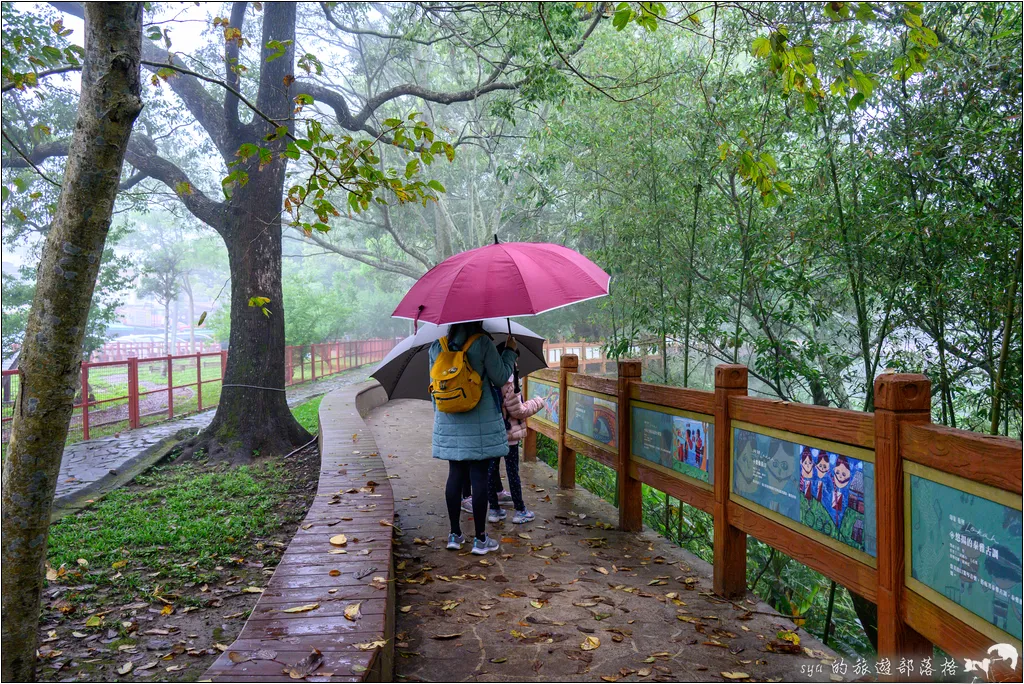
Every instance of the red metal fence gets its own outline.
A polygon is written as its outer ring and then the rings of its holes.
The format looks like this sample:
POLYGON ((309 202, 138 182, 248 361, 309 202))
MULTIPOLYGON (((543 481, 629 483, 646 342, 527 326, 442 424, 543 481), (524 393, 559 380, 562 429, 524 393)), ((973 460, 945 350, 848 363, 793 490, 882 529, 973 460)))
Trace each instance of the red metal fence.
MULTIPOLYGON (((212 408, 218 404, 227 360, 227 351, 212 352, 81 363, 81 389, 76 397, 69 435, 71 442, 106 436, 212 408)), ((398 341, 394 339, 371 339, 286 347, 286 385, 290 386, 382 360, 398 341)), ((20 370, 3 370, 0 385, 0 421, 3 441, 7 440, 20 386, 20 370)))
MULTIPOLYGON (((127 342, 114 340, 108 342, 91 354, 89 363, 95 363, 109 361, 124 361, 131 357, 148 358, 166 356, 168 352, 162 341, 131 341, 127 342)), ((179 338, 173 349, 175 355, 183 356, 198 353, 213 353, 222 351, 220 343, 216 342, 197 340, 193 351, 188 340, 179 338)))

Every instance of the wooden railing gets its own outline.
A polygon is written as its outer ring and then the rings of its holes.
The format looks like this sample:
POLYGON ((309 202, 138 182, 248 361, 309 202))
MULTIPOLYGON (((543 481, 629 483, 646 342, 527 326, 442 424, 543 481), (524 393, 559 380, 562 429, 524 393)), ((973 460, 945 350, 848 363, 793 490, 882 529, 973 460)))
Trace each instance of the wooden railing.
POLYGON ((933 644, 953 655, 974 660, 990 659, 991 675, 1010 668, 988 649, 1007 643, 1021 653, 1022 442, 931 425, 930 381, 922 375, 884 374, 875 379, 875 413, 789 403, 747 396, 747 368, 739 365, 716 366, 713 393, 642 383, 640 361, 619 361, 617 379, 599 378, 577 373, 578 358, 567 354, 560 357, 560 367, 535 372, 526 379, 524 394, 545 399, 545 408, 529 421, 523 457, 535 460, 538 432, 556 441, 559 487, 574 488, 576 455, 592 458, 616 471, 620 529, 639 531, 642 527, 641 485, 648 485, 714 516, 714 591, 729 598, 746 594, 746 536, 750 535, 814 569, 878 606, 878 657, 917 659, 931 656, 933 644))
MULTIPOLYGON (((81 363, 81 390, 75 399, 69 434, 73 441, 83 441, 210 409, 218 406, 227 360, 228 350, 214 352, 140 358, 131 357, 118 361, 86 362, 81 363)), ((338 341, 285 348, 285 385, 289 386, 324 377, 370 363, 381 361, 399 340, 392 338, 338 341)), ((20 369, 4 370, 0 379, 0 438, 7 440, 21 383, 20 369)))

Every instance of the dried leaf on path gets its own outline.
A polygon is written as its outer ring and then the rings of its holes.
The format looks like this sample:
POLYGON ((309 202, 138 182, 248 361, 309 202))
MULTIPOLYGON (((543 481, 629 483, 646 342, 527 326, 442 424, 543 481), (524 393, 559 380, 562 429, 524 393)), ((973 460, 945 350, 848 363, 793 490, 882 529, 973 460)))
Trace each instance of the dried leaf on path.
POLYGON ((282 610, 281 612, 288 613, 297 613, 308 612, 316 609, 320 607, 320 603, 313 603, 294 607, 282 610))
POLYGON ((313 648, 311 653, 297 663, 284 668, 283 672, 293 679, 302 679, 308 676, 317 670, 323 663, 323 655, 319 649, 313 648))
POLYGON ((350 621, 354 621, 361 617, 362 617, 360 610, 361 602, 348 605, 344 610, 344 617, 350 621))

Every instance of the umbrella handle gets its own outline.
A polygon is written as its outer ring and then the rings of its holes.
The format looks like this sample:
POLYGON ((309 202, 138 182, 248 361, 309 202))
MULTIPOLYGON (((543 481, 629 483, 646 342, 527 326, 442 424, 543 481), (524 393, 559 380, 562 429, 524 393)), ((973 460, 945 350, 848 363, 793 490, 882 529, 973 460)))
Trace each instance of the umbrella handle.
MULTIPOLYGON (((513 375, 514 381, 514 390, 516 394, 519 394, 521 390, 520 386, 518 366, 517 363, 514 367, 513 375)), ((508 328, 508 333, 509 337, 512 337, 511 322, 510 318, 507 318, 508 328)), ((495 234, 495 242, 497 245, 497 237, 495 234)))

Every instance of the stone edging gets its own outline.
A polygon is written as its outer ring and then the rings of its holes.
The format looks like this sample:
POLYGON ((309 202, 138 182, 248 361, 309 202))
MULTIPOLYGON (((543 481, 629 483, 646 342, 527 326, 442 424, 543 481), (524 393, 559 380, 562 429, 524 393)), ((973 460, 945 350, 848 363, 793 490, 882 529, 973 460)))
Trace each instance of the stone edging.
POLYGON ((395 603, 392 531, 394 504, 392 488, 372 434, 361 417, 388 400, 382 388, 375 382, 340 389, 326 395, 319 408, 321 465, 318 494, 236 641, 206 672, 202 681, 260 682, 289 680, 281 664, 295 665, 317 648, 323 655, 323 663, 311 676, 327 678, 323 681, 391 681, 393 668, 395 603), (274 659, 232 662, 230 653, 249 655, 258 650, 275 651, 274 659), (361 618, 346 620, 345 608, 359 602, 361 618), (288 614, 285 609, 313 605, 317 608, 288 614), (339 534, 347 535, 345 546, 330 543, 339 534), (385 646, 368 649, 364 645, 386 639, 385 646))

